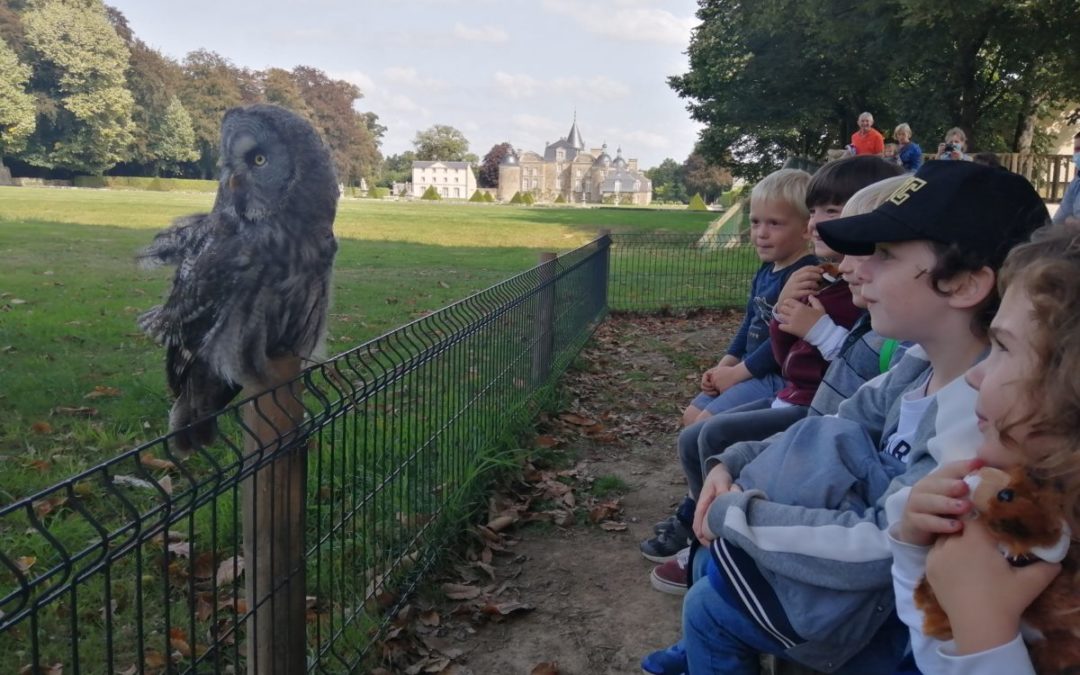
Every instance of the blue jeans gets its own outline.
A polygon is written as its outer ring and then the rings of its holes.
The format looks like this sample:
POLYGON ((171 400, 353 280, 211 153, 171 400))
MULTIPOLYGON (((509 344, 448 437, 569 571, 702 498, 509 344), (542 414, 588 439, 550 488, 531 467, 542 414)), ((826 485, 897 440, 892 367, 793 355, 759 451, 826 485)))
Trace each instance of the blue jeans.
POLYGON ((771 373, 762 377, 743 381, 738 383, 716 396, 700 393, 692 400, 691 405, 701 410, 714 415, 732 408, 763 399, 772 399, 785 385, 784 379, 776 373, 771 373))
MULTIPOLYGON (((764 631, 735 600, 729 588, 726 593, 719 592, 714 584, 723 575, 706 573, 707 567, 716 565, 708 550, 702 549, 693 557, 693 584, 683 601, 683 637, 690 675, 757 675, 759 671, 759 653, 767 653, 783 657, 784 647, 764 631)), ((862 675, 893 672, 904 653, 908 635, 907 629, 894 614, 866 647, 834 673, 839 674, 862 675)))
POLYGON ((808 406, 794 406, 779 408, 770 408, 773 398, 766 398, 741 405, 685 427, 678 436, 678 448, 679 456, 688 484, 690 494, 695 500, 699 495, 705 475, 704 463, 707 458, 721 453, 734 443, 744 441, 759 441, 785 429, 807 415, 808 406))

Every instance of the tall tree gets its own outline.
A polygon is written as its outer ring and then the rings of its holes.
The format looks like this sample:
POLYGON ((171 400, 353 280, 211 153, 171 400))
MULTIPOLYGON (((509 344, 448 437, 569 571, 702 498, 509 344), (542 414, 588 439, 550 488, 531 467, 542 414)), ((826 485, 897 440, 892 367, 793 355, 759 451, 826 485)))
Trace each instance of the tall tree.
POLYGON ((383 162, 378 183, 383 186, 390 187, 396 182, 406 182, 411 180, 412 172, 412 164, 416 159, 416 154, 412 151, 405 151, 403 153, 387 156, 383 162))
POLYGON ((377 117, 372 114, 362 114, 354 109, 354 102, 362 97, 362 93, 358 87, 346 81, 332 79, 320 70, 300 65, 291 72, 303 99, 311 109, 316 127, 320 130, 331 151, 340 180, 349 185, 358 185, 362 178, 370 182, 374 181, 382 160, 376 139, 368 124, 377 126, 377 117))
POLYGON ((289 71, 278 68, 271 68, 261 73, 263 91, 263 95, 266 101, 286 108, 311 121, 315 119, 312 109, 305 100, 293 76, 289 71))
POLYGON ((670 158, 666 158, 657 166, 644 171, 652 183, 654 200, 687 203, 688 201, 687 190, 684 183, 683 174, 683 165, 670 158))
POLYGON ((452 126, 436 124, 428 129, 417 133, 413 141, 418 160, 465 161, 469 146, 469 142, 461 132, 452 126))
POLYGON ((148 154, 153 158, 154 175, 168 174, 173 175, 179 174, 184 163, 193 162, 200 158, 196 145, 195 133, 191 118, 178 97, 174 96, 157 126, 148 154))
POLYGON ((71 170, 98 174, 129 157, 129 147, 133 138, 132 110, 133 98, 126 85, 125 71, 129 60, 128 49, 110 23, 101 0, 41 0, 32 4, 22 18, 27 44, 37 58, 33 82, 34 90, 49 103, 40 107, 37 125, 23 157, 29 163, 46 168, 61 167, 71 170))
POLYGON ((681 171, 687 194, 701 194, 706 201, 711 203, 716 200, 725 189, 730 187, 732 183, 732 176, 726 169, 708 162, 706 158, 699 152, 692 152, 681 167, 681 171))
POLYGON ((35 129, 35 109, 33 97, 28 93, 27 88, 32 69, 20 62, 15 52, 4 40, 0 38, 0 166, 3 166, 3 156, 21 151, 35 129))
POLYGON ((180 88, 180 98, 192 121, 199 153, 198 167, 202 178, 212 178, 215 174, 219 154, 218 141, 221 121, 225 111, 232 107, 257 101, 258 94, 252 90, 253 75, 235 66, 227 59, 213 52, 198 49, 188 54, 182 64, 183 79, 180 88))
POLYGON ((687 101, 691 116, 705 124, 699 148, 714 162, 737 168, 740 175, 755 177, 778 166, 790 154, 822 155, 825 148, 845 145, 860 111, 872 111, 878 127, 887 132, 899 121, 910 122, 923 142, 932 145, 947 127, 961 125, 978 148, 1004 150, 1021 144, 1020 122, 1044 111, 1060 110, 1070 100, 1076 100, 1080 5, 1066 0, 959 0, 950 4, 929 0, 777 0, 753 3, 736 0, 699 0, 700 25, 694 30, 689 48, 690 70, 668 82, 687 101))
POLYGON ((477 177, 479 187, 498 188, 499 167, 504 158, 509 154, 513 152, 513 148, 509 142, 503 142, 493 146, 483 158, 477 177))

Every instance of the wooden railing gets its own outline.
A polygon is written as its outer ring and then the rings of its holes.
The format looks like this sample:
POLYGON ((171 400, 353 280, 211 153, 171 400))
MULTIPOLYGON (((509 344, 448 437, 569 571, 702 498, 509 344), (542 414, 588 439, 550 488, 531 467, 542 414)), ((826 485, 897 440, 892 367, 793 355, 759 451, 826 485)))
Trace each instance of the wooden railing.
POLYGON ((1061 201, 1068 185, 1075 175, 1076 170, 1071 155, 1019 153, 1002 153, 998 155, 1003 166, 1028 178, 1046 202, 1057 203, 1061 201))

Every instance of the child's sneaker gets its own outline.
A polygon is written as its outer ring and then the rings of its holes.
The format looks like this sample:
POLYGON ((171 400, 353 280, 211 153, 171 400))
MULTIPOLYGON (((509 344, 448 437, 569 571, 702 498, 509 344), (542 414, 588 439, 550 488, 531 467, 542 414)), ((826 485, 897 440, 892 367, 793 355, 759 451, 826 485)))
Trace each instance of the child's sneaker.
POLYGON ((651 587, 661 592, 676 595, 685 595, 688 590, 688 567, 690 548, 686 547, 682 550, 672 559, 654 568, 650 575, 651 587))
POLYGON ((654 534, 658 535, 666 531, 669 531, 677 527, 680 523, 678 516, 673 514, 666 519, 655 524, 653 528, 654 534))
POLYGON ((642 671, 651 675, 685 675, 689 672, 685 649, 681 641, 666 649, 653 652, 642 659, 641 664, 642 671))
POLYGON ((675 527, 657 534, 654 538, 641 542, 640 549, 643 556, 650 561, 657 563, 664 563, 674 558, 680 550, 688 546, 692 533, 680 520, 675 527))

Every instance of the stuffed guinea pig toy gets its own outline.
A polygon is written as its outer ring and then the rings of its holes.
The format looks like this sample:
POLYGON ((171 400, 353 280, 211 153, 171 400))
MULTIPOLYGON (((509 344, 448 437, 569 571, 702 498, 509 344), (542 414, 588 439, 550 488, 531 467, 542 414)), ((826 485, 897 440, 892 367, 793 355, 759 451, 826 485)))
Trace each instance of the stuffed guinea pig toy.
MULTIPOLYGON (((1002 554, 1015 566, 1027 565, 1040 560, 1062 563, 1062 571, 1024 613, 1022 631, 1037 672, 1041 674, 1080 672, 1080 548, 1072 542, 1070 529, 1062 516, 1062 502, 1060 494, 1052 484, 1032 478, 1022 467, 1007 471, 986 467, 969 475, 965 480, 970 487, 975 517, 981 519, 998 543, 1002 554)), ((938 603, 925 576, 916 588, 914 597, 916 606, 924 613, 923 633, 939 640, 949 640, 952 636, 948 618, 938 603)))

